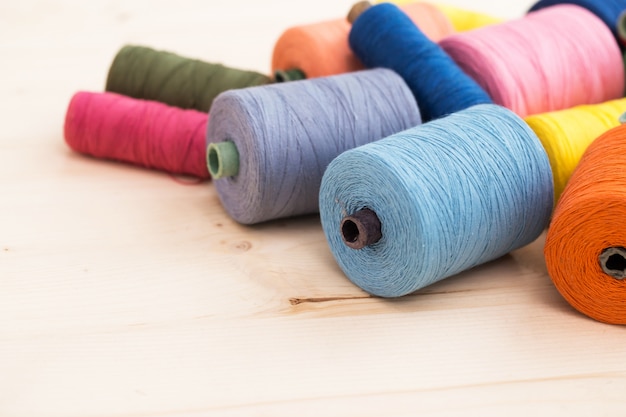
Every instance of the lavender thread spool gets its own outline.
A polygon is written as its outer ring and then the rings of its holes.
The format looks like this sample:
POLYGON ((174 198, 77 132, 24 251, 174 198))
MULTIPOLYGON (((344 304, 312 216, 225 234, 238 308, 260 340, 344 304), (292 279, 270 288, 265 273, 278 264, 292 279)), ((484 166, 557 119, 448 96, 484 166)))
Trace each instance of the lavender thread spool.
POLYGON ((228 91, 217 97, 211 109, 211 121, 207 130, 207 163, 223 206, 232 218, 243 224, 253 224, 274 219, 318 212, 318 193, 322 176, 328 164, 343 151, 377 140, 421 123, 419 110, 411 92, 400 76, 388 69, 372 69, 334 76, 228 91))

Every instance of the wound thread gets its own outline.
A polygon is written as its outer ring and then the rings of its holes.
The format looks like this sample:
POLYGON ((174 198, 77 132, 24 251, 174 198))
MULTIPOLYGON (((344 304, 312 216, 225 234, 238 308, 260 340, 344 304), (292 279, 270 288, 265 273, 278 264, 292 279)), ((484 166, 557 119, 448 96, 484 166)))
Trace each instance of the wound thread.
POLYGON ((530 115, 565 109, 584 104, 596 104, 622 97, 624 90, 624 67, 620 50, 610 31, 598 17, 582 7, 567 4, 554 6, 530 13, 521 18, 463 33, 453 34, 439 43, 459 66, 485 89, 495 103, 507 107, 523 117, 530 115))
POLYGON ((419 105, 424 121, 432 120, 478 104, 493 102, 486 92, 472 79, 462 71, 450 57, 435 43, 428 39, 412 21, 395 5, 388 3, 381 3, 368 8, 354 21, 349 37, 349 43, 356 56, 369 68, 378 67, 389 68, 400 74, 410 88, 419 105))
POLYGON ((544 252, 547 269, 551 279, 558 291, 571 306, 583 314, 596 320, 612 324, 626 324, 626 282, 624 278, 626 247, 626 234, 624 227, 626 211, 626 125, 619 125, 601 135, 589 145, 563 192, 556 206, 546 238, 544 252))
POLYGON ((623 11, 626 10, 626 0, 538 0, 529 10, 529 12, 540 10, 545 8, 563 4, 569 4, 579 6, 588 10, 602 20, 605 25, 613 34, 616 40, 619 41, 619 18, 623 11))
POLYGON ((227 90, 267 84, 271 81, 268 76, 252 71, 248 71, 227 67, 221 64, 208 63, 200 60, 183 57, 170 52, 156 50, 141 46, 127 45, 119 50, 110 67, 105 87, 106 91, 113 92, 136 98, 158 101, 173 106, 207 112, 216 96, 227 90))
MULTIPOLYGON (((446 4, 434 3, 433 5, 443 13, 452 24, 455 32, 462 32, 477 29, 484 26, 501 23, 504 19, 475 11, 446 4)), ((391 2, 402 7, 407 4, 414 3, 414 0, 396 0, 391 2)))
POLYGON ((77 152, 103 159, 120 161, 148 168, 160 170, 174 174, 190 175, 202 179, 209 179, 209 175, 205 161, 205 136, 208 120, 208 114, 192 110, 185 110, 153 101, 136 99, 113 93, 78 92, 72 97, 66 112, 64 128, 64 137, 68 146, 77 152))
MULTIPOLYGON (((283 73, 297 68, 306 78, 313 78, 357 71, 364 69, 363 64, 352 52, 348 43, 348 37, 351 25, 345 17, 333 20, 292 27, 283 32, 274 46, 272 58, 272 68, 277 82, 291 80, 283 78, 283 73)), ((423 32, 426 36, 435 42, 453 33, 454 30, 449 20, 439 9, 428 3, 414 2, 401 7, 409 17, 423 32)))
POLYGON ((626 110, 626 99, 622 98, 595 105, 586 105, 578 106, 568 109, 529 116, 524 119, 538 136, 548 155, 553 172, 555 193, 555 202, 557 202, 571 176, 587 148, 597 137, 620 124, 620 117, 626 110))
POLYGON ((223 206, 231 217, 242 224, 253 224, 275 219, 318 212, 319 183, 327 166, 337 155, 348 149, 377 140, 420 123, 419 110, 408 88, 402 79, 391 70, 377 69, 324 77, 224 92, 215 100, 207 133, 207 147, 229 140, 236 146, 239 157, 238 175, 216 179, 214 183, 223 206))
POLYGON ((548 225, 553 205, 552 176, 548 159, 541 144, 532 130, 514 113, 500 106, 486 104, 471 107, 448 116, 392 135, 384 139, 346 151, 333 160, 324 174, 320 190, 320 217, 326 238, 337 263, 352 282, 370 294, 385 297, 399 297, 498 257, 534 241, 548 225), (346 232, 346 221, 366 209, 375 212, 382 230, 380 239, 372 245, 361 241, 355 249, 346 243, 358 242, 362 228, 349 226, 346 232))
POLYGON ((464 32, 480 28, 486 26, 502 23, 504 19, 486 14, 445 4, 437 4, 436 6, 446 15, 453 25, 456 32, 464 32))

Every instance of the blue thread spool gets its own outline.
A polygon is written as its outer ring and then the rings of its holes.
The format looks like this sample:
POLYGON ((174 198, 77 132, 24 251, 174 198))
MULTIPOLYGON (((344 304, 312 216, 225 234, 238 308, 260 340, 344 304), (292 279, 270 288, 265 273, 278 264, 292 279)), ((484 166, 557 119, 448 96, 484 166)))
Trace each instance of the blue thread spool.
POLYGON ((389 69, 374 69, 333 76, 227 91, 217 97, 213 104, 207 132, 208 166, 223 206, 232 218, 243 224, 252 224, 274 219, 318 212, 318 197, 321 178, 328 164, 343 151, 377 140, 421 123, 419 110, 410 91, 401 77, 389 69))
POLYGON ((392 69, 402 76, 410 88, 419 104, 424 122, 441 117, 478 104, 492 103, 491 97, 471 78, 467 75, 441 47, 426 37, 402 10, 390 3, 382 3, 362 10, 363 3, 357 3, 348 16, 353 23, 349 36, 349 43, 356 56, 368 67, 382 67, 392 69))
POLYGON ((337 262, 351 281, 369 293, 385 297, 395 297, 408 294, 442 279, 499 257, 536 239, 548 224, 553 204, 553 187, 551 170, 546 153, 537 137, 521 118, 503 107, 488 104, 475 106, 441 119, 397 133, 379 141, 350 150, 338 156, 329 166, 323 178, 320 193, 320 216, 326 237, 337 262))

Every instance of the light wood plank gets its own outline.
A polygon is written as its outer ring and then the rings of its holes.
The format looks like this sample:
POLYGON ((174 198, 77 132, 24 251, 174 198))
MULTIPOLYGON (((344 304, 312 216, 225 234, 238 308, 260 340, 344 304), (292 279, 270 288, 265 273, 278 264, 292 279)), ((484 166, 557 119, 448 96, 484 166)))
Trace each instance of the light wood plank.
MULTIPOLYGON (((621 415, 626 406, 622 392, 626 379, 626 335, 623 328, 599 324, 573 311, 551 285, 542 257, 543 237, 528 247, 398 300, 374 299, 350 283, 337 267, 327 246, 316 215, 246 227, 237 224, 226 216, 211 182, 186 187, 168 175, 123 164, 96 160, 72 153, 63 143, 62 126, 68 100, 76 90, 101 91, 112 57, 124 43, 133 42, 236 67, 267 71, 274 41, 287 26, 337 17, 349 9, 349 0, 300 3, 279 0, 226 2, 184 0, 176 2, 62 0, 57 2, 29 1, 0 3, 0 111, 3 115, 0 148, 0 413, 5 416, 298 416, 529 415, 621 415)), ((526 1, 499 2, 457 0, 450 3, 511 17, 519 16, 531 3, 526 1)))

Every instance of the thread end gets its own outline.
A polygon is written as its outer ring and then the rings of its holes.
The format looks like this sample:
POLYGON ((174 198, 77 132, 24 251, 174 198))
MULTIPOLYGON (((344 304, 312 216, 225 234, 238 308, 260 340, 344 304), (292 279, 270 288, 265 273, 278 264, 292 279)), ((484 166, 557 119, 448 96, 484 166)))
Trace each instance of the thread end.
POLYGON ((306 79, 305 73, 299 69, 296 68, 288 70, 276 70, 274 73, 274 81, 278 83, 293 81, 301 80, 306 79))
POLYGON ((599 261, 603 271, 608 275, 619 280, 626 278, 626 248, 622 247, 610 247, 603 250, 599 257, 599 261))
POLYGON ((348 22, 352 24, 362 13, 372 6, 372 5, 373 4, 366 0, 364 1, 360 1, 354 4, 350 10, 347 16, 347 18, 348 22))
POLYGON ((239 155, 236 145, 231 141, 223 141, 225 142, 210 143, 207 148, 206 156, 207 162, 207 166, 212 177, 212 178, 216 179, 238 175, 239 167, 239 155))
POLYGON ((341 234, 344 242, 350 248, 358 250, 377 242, 382 238, 381 224, 379 219, 375 212, 369 209, 365 208, 343 218, 340 226, 341 230, 341 234))

